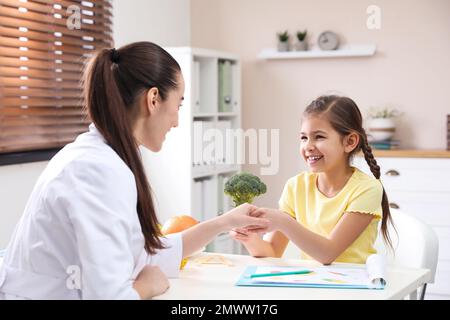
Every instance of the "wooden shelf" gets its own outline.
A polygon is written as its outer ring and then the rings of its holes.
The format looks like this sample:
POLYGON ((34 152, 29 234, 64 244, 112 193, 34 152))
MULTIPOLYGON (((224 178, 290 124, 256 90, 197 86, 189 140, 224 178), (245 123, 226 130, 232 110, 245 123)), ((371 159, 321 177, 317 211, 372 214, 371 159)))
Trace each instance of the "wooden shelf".
POLYGON ((296 59, 319 58, 326 58, 349 57, 362 57, 373 56, 376 51, 376 44, 362 44, 360 45, 342 45, 339 49, 335 50, 325 51, 318 48, 312 48, 311 50, 303 51, 296 51, 280 52, 273 48, 267 48, 262 50, 258 56, 259 59, 271 60, 278 59, 296 59))
MULTIPOLYGON (((410 149, 388 150, 379 150, 373 149, 373 153, 375 157, 389 157, 412 158, 450 158, 450 151, 444 150, 428 150, 410 149)), ((363 156, 361 153, 357 156, 363 156)))
POLYGON ((220 117, 235 117, 240 115, 236 112, 219 112, 217 115, 220 117))
POLYGON ((193 118, 212 118, 217 116, 217 113, 194 113, 193 116, 193 118))
POLYGON ((194 173, 193 175, 193 179, 199 179, 212 177, 216 175, 220 175, 238 172, 240 171, 240 167, 238 166, 229 166, 231 167, 226 167, 198 173, 194 173))
POLYGON ((204 172, 202 173, 196 173, 192 175, 192 178, 195 179, 200 179, 212 177, 215 175, 215 172, 204 172))
POLYGON ((199 118, 197 119, 204 118, 225 117, 238 117, 240 113, 236 112, 212 112, 210 113, 194 113, 193 116, 192 114, 193 118, 199 118))
POLYGON ((241 169, 237 166, 233 166, 235 167, 227 167, 219 169, 216 170, 216 174, 220 175, 221 174, 226 174, 236 172, 237 172, 241 169))

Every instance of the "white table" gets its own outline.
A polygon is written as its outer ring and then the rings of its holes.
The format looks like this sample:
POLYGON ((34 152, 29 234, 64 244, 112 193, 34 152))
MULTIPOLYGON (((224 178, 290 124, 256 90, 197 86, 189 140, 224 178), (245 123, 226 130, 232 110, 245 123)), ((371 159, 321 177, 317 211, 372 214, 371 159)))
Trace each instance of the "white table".
MULTIPOLYGON (((249 287, 235 286, 236 281, 248 265, 273 266, 272 265, 313 267, 321 265, 317 262, 304 260, 269 258, 255 258, 251 256, 220 254, 233 263, 233 266, 205 264, 194 263, 199 256, 192 257, 180 274, 179 278, 170 280, 170 287, 167 292, 154 299, 179 300, 298 300, 309 299, 316 300, 320 299, 331 300, 370 300, 403 299, 408 296, 414 300, 417 295, 417 289, 430 280, 431 275, 429 269, 420 269, 393 267, 387 267, 387 284, 384 290, 356 289, 295 288, 289 287, 249 287)), ((207 252, 200 255, 207 255, 207 252)))

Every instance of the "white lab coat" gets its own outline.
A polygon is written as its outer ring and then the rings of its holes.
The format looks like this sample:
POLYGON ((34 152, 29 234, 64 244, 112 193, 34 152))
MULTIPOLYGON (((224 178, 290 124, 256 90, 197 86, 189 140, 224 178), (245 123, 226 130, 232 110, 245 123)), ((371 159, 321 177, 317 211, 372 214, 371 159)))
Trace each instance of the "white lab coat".
POLYGON ((163 239, 168 249, 159 250, 156 255, 149 256, 144 249, 144 240, 137 213, 137 193, 134 175, 122 160, 106 143, 99 131, 91 124, 88 132, 82 134, 72 143, 63 148, 50 162, 39 178, 28 201, 23 215, 8 246, 0 272, 0 297, 7 298, 46 299, 139 299, 139 295, 132 286, 133 281, 145 264, 158 265, 168 277, 177 277, 182 256, 182 241, 180 233, 163 239))

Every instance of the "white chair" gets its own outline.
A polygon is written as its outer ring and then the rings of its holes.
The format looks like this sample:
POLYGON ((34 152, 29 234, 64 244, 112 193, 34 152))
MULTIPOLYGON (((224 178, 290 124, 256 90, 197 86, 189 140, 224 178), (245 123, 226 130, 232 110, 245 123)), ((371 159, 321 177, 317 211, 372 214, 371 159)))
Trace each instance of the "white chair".
MULTIPOLYGON (((399 266, 417 268, 423 268, 431 270, 431 278, 429 283, 434 283, 438 257, 438 251, 439 243, 437 235, 431 227, 424 222, 417 218, 402 212, 396 209, 390 209, 396 232, 389 224, 389 234, 393 243, 394 253, 390 250, 386 248, 383 238, 380 233, 375 244, 375 247, 379 253, 385 254, 387 258, 388 264, 399 266)), ((420 299, 424 299, 427 284, 425 283, 421 290, 420 299)), ((413 295, 411 298, 415 298, 413 295)))

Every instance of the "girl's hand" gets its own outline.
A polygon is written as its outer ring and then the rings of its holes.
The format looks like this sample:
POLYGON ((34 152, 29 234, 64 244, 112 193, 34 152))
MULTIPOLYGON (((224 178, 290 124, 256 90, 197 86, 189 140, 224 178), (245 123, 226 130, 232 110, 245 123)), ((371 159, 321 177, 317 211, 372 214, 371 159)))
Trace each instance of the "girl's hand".
POLYGON ((266 219, 259 217, 263 214, 256 212, 258 208, 252 205, 245 203, 229 211, 221 216, 221 219, 223 219, 227 229, 228 230, 235 228, 240 228, 245 227, 246 231, 257 232, 265 232, 269 227, 270 222, 266 219))
POLYGON ((158 266, 146 265, 141 271, 138 275, 133 285, 134 288, 138 293, 142 299, 150 299, 155 296, 161 295, 168 289, 170 285, 166 275, 162 272, 158 266))
POLYGON ((259 238, 258 234, 254 232, 248 231, 247 229, 243 228, 233 228, 229 233, 230 236, 234 239, 243 243, 246 243, 255 239, 259 238))
POLYGON ((255 216, 266 219, 270 221, 269 227, 267 230, 267 232, 273 231, 280 230, 282 225, 283 220, 286 219, 287 215, 286 213, 280 210, 268 208, 257 208, 257 209, 251 212, 250 214, 251 216, 255 216))

